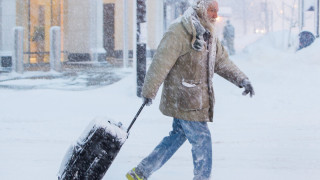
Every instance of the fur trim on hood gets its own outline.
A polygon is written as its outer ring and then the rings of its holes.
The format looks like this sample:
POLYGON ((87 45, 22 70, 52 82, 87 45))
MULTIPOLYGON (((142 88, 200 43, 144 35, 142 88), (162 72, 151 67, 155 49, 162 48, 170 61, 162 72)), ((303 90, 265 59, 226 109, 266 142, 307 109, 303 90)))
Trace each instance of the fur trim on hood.
POLYGON ((204 47, 205 43, 205 42, 203 38, 203 34, 208 31, 203 25, 201 22, 201 18, 198 15, 197 11, 192 7, 189 7, 185 12, 182 18, 182 22, 184 26, 190 35, 191 34, 193 37, 191 43, 192 44, 192 48, 198 51, 202 51, 204 47))

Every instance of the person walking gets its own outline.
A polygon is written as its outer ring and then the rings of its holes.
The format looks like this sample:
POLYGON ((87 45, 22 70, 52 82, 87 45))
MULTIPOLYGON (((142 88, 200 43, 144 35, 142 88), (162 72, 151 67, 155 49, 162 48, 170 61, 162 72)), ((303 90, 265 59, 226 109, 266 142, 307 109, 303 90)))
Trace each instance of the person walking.
POLYGON ((235 54, 234 43, 235 32, 234 31, 234 27, 231 25, 230 20, 227 20, 227 24, 224 28, 223 33, 224 40, 228 49, 230 55, 234 55, 235 54))
POLYGON ((233 62, 229 60, 227 52, 216 37, 213 30, 219 8, 216 0, 197 0, 194 5, 187 10, 182 17, 173 23, 163 37, 158 47, 146 76, 142 92, 144 102, 150 105, 155 97, 161 84, 164 83, 161 97, 160 110, 164 115, 173 117, 173 129, 168 136, 164 138, 156 148, 134 168, 126 174, 127 179, 132 180, 146 180, 157 170, 163 166, 187 139, 192 144, 192 153, 194 169, 194 180, 206 180, 210 179, 212 166, 212 144, 211 135, 207 123, 213 121, 213 110, 215 101, 212 80, 214 72, 241 88, 245 88, 243 95, 254 95, 254 90, 248 78, 233 62))

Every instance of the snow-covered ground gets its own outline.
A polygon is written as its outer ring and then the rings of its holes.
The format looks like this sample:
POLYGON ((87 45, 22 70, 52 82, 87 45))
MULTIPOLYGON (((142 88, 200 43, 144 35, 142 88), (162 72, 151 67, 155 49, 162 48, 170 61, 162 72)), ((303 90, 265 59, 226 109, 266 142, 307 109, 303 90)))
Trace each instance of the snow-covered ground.
MULTIPOLYGON (((241 52, 231 58, 250 78, 257 94, 252 98, 240 95, 244 91, 216 75, 214 80, 216 103, 214 122, 209 124, 212 133, 213 143, 213 166, 212 179, 219 180, 318 180, 320 176, 320 114, 319 110, 320 100, 320 57, 319 53, 320 43, 318 39, 311 47, 295 53, 292 49, 287 50, 283 48, 281 33, 275 33, 263 37, 247 47, 241 52)), ((106 117, 123 123, 127 127, 142 103, 141 99, 136 98, 135 73, 133 72, 120 81, 111 85, 99 88, 79 91, 74 91, 58 88, 42 88, 26 90, 0 89, 0 179, 7 180, 23 179, 28 180, 55 180, 62 160, 69 145, 77 139, 90 121, 96 117, 106 117)), ((171 118, 163 116, 158 109, 160 97, 160 92, 153 105, 144 109, 131 131, 130 135, 104 178, 106 180, 114 180, 125 179, 125 173, 139 163, 160 141, 171 129, 171 118)), ((181 180, 179 179, 191 180, 193 176, 193 169, 190 143, 185 143, 165 166, 151 176, 152 180, 168 179, 181 180)), ((28 80, 19 80, 19 83, 44 83, 28 80)), ((62 80, 51 79, 49 84, 62 80)))

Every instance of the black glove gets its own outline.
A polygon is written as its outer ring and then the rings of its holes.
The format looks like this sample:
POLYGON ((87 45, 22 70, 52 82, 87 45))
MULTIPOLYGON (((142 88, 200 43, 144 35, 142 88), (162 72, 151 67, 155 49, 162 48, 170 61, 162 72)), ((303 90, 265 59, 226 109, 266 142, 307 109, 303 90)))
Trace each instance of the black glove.
POLYGON ((254 89, 253 88, 249 80, 247 79, 243 80, 240 84, 240 88, 243 88, 241 87, 245 88, 245 91, 241 94, 245 96, 246 95, 249 93, 250 93, 250 97, 253 97, 251 96, 255 95, 254 89))
POLYGON ((143 97, 143 103, 144 103, 148 106, 150 106, 152 103, 152 99, 150 98, 143 97))

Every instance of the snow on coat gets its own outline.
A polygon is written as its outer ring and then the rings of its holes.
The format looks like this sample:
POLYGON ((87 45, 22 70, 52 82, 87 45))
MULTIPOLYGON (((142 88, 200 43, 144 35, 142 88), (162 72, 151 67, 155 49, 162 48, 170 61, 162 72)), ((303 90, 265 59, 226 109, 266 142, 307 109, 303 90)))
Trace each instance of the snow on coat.
POLYGON ((154 56, 146 76, 142 92, 143 97, 154 99, 161 84, 164 83, 161 99, 160 108, 161 112, 165 115, 185 120, 207 122, 212 122, 213 118, 213 111, 215 100, 212 82, 213 74, 216 73, 238 86, 242 80, 247 79, 246 75, 240 71, 238 67, 230 60, 226 51, 219 41, 215 36, 211 36, 208 46, 205 42, 205 47, 200 51, 195 50, 192 45, 196 40, 196 30, 193 23, 192 18, 194 10, 191 7, 185 14, 174 22, 169 28, 162 39, 154 56))

